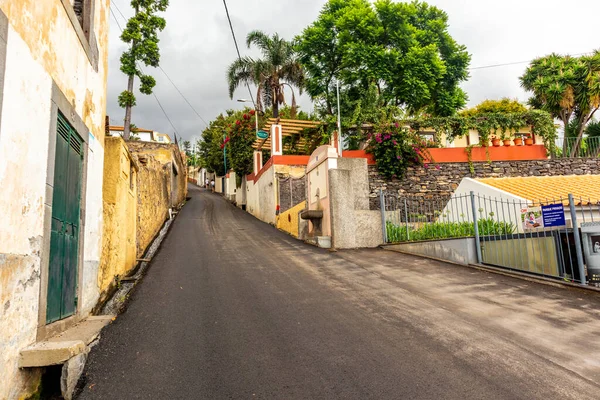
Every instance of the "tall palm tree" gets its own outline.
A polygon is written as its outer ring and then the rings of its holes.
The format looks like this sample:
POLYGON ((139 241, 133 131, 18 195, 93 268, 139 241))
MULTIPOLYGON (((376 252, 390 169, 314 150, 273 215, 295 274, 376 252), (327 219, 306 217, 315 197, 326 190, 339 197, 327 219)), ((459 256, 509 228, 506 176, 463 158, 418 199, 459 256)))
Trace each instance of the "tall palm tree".
POLYGON ((273 117, 278 118, 279 104, 284 104, 284 86, 289 86, 292 91, 292 114, 296 108, 294 91, 292 86, 296 86, 301 94, 304 83, 304 75, 301 65, 297 60, 292 44, 276 34, 269 36, 261 31, 252 31, 247 36, 246 42, 249 49, 253 45, 257 46, 262 54, 262 59, 254 59, 250 57, 244 57, 236 60, 229 67, 228 72, 229 94, 232 99, 236 88, 243 84, 255 84, 257 88, 257 108, 262 109, 264 105, 273 107, 273 117))

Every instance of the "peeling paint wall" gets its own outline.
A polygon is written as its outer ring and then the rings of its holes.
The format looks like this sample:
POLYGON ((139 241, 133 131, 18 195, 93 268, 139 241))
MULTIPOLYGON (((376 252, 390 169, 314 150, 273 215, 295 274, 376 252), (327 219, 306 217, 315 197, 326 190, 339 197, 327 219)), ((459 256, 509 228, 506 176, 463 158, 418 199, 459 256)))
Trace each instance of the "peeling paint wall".
POLYGON ((123 139, 119 137, 107 137, 105 141, 105 155, 103 193, 104 205, 104 225, 102 241, 102 256, 98 278, 101 292, 105 292, 115 280, 115 277, 123 277, 136 266, 137 177, 137 176, 132 158, 123 139))
POLYGON ((277 224, 276 206, 279 199, 279 182, 280 178, 297 178, 302 177, 305 173, 306 167, 302 165, 272 165, 262 173, 257 181, 250 180, 246 182, 246 211, 262 221, 273 225, 277 224))
POLYGON ((184 203, 187 195, 187 168, 185 158, 177 145, 133 141, 126 144, 134 157, 139 167, 138 179, 137 226, 137 256, 141 257, 146 249, 157 234, 168 217, 168 208, 176 208, 184 203))
POLYGON ((17 361, 20 350, 36 341, 46 321, 39 316, 45 308, 45 300, 39 296, 45 289, 41 281, 48 267, 45 247, 50 235, 49 216, 52 212, 52 185, 47 184, 47 179, 52 176, 53 161, 50 137, 52 123, 53 85, 65 96, 66 109, 60 108, 68 117, 77 116, 88 129, 85 133, 87 169, 83 175, 87 180, 81 185, 87 189, 83 196, 84 202, 83 263, 80 267, 78 318, 84 317, 96 303, 99 293, 97 273, 100 256, 102 224, 102 188, 104 132, 103 124, 106 105, 109 0, 95 0, 93 40, 97 65, 93 65, 61 0, 0 0, 0 21, 7 21, 7 30, 0 39, 6 43, 6 55, 0 53, 0 68, 4 68, 3 81, 1 74, 0 148, 0 209, 4 212, 0 228, 0 399, 14 399, 27 396, 38 386, 40 374, 38 369, 17 369, 17 361))

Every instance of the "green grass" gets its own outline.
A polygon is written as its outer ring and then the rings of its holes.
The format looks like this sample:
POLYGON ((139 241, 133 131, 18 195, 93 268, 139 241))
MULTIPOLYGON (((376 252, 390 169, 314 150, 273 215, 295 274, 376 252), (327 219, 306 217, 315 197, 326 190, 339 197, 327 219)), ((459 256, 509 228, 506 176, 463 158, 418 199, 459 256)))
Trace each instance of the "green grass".
MULTIPOLYGON (((392 243, 397 242, 452 238, 470 237, 475 235, 474 227, 474 223, 470 222, 441 222, 427 223, 415 229, 409 222, 408 233, 406 225, 396 225, 388 221, 386 224, 388 242, 392 243)), ((478 220, 478 226, 479 234, 483 236, 498 235, 506 235, 514 233, 517 227, 514 224, 506 222, 497 222, 490 218, 478 220)))

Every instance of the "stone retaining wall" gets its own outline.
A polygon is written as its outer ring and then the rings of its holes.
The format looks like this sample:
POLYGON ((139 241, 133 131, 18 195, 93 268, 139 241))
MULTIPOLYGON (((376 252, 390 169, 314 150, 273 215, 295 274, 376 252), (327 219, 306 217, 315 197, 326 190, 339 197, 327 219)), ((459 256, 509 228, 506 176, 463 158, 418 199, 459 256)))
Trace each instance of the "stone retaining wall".
POLYGON ((436 166, 430 165, 427 169, 423 166, 408 168, 403 179, 395 179, 389 180, 378 173, 376 166, 369 166, 370 209, 379 209, 379 189, 389 190, 404 194, 429 198, 449 198, 464 177, 479 178, 503 177, 544 176, 600 174, 600 158, 578 158, 571 159, 532 160, 528 161, 473 162, 474 174, 470 173, 469 163, 443 163, 436 166))

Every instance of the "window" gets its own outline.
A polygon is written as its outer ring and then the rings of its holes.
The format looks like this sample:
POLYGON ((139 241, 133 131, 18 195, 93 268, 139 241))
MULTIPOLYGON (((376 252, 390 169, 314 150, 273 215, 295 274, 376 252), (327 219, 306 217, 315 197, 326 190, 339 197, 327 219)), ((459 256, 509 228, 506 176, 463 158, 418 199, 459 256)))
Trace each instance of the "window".
POLYGON ((80 25, 83 30, 85 38, 89 41, 90 39, 90 31, 92 30, 93 10, 94 4, 94 0, 70 0, 74 11, 78 21, 80 25))
POLYGON ((62 3, 77 35, 93 67, 97 72, 98 66, 98 48, 93 27, 95 4, 96 0, 60 0, 62 3))
POLYGON ((160 142, 164 142, 164 137, 160 136, 158 138, 159 143, 160 142))

